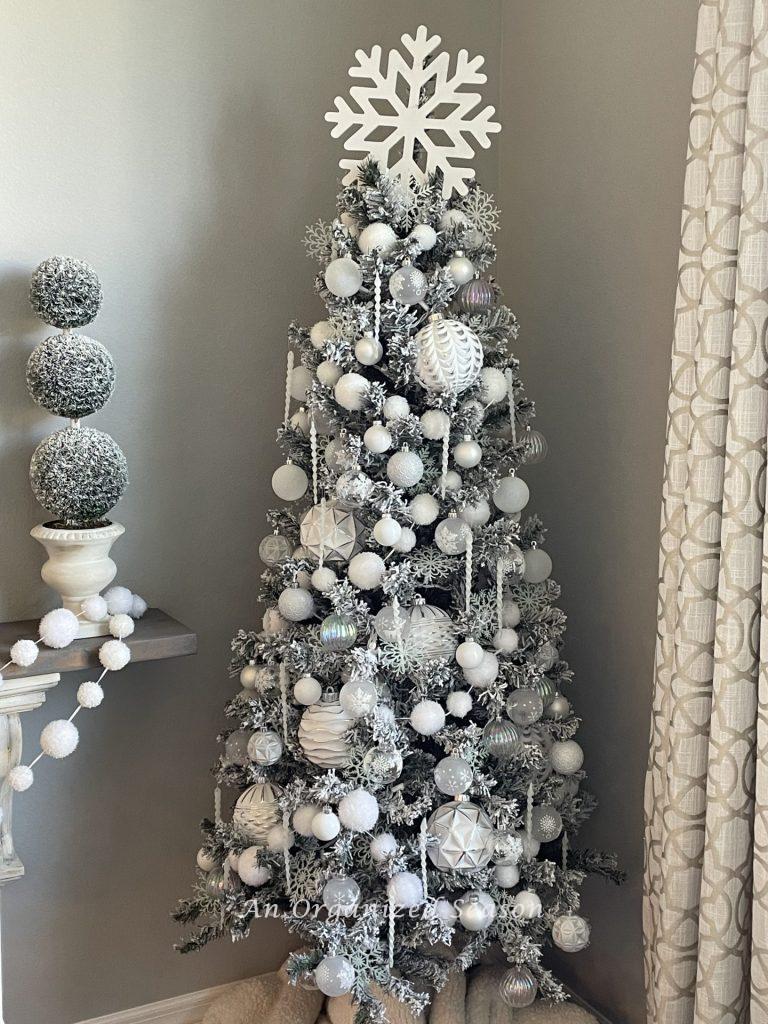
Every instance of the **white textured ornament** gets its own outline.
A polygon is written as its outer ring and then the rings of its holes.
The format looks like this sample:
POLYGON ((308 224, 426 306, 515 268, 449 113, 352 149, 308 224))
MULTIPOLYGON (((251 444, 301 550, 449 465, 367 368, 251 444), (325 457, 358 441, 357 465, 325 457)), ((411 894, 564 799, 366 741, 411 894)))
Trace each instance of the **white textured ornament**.
POLYGON ((415 496, 409 503, 409 510, 413 520, 417 526, 429 525, 436 520, 440 512, 440 505, 434 496, 430 494, 424 493, 415 496))
POLYGON ((299 806, 294 812, 292 818, 293 827, 298 834, 307 838, 313 836, 312 824, 316 816, 321 812, 322 808, 316 804, 305 804, 299 806))
POLYGON ((123 613, 119 613, 110 616, 108 623, 109 632, 114 637, 118 639, 123 639, 133 634, 135 630, 135 624, 133 619, 129 614, 123 613))
POLYGON ((327 566, 322 566, 312 572, 310 579, 311 584, 319 593, 328 593, 338 582, 338 578, 334 570, 327 566))
POLYGON ((295 841, 295 834, 285 825, 281 823, 272 827, 267 835, 266 845, 269 850, 276 852, 282 852, 291 848, 295 841))
POLYGON ((20 667, 29 667, 36 661, 39 653, 37 644, 33 641, 28 639, 22 639, 17 641, 11 646, 9 653, 11 662, 20 667))
POLYGON ((440 704, 432 700, 422 700, 413 707, 410 717, 410 723, 415 732, 426 736, 433 735, 438 732, 444 727, 446 719, 445 711, 440 704))
POLYGON ((29 766, 23 765, 16 765, 8 773, 6 777, 9 787, 15 792, 23 792, 29 789, 32 785, 34 781, 34 775, 33 771, 29 766))
POLYGON ((103 701, 104 697, 104 693, 103 689, 99 683, 94 681, 87 681, 80 684, 77 693, 77 700, 80 707, 87 709, 92 709, 98 707, 103 701))
MULTIPOLYGON (((342 371, 338 364, 332 360, 325 360, 316 367, 316 375, 319 381, 326 387, 333 388, 342 376, 342 371)), ((307 423, 309 421, 307 415, 307 423)))
POLYGON ((420 383, 428 390, 437 393, 457 394, 463 392, 475 382, 482 368, 483 358, 482 346, 476 334, 460 321, 445 318, 435 313, 426 325, 419 331, 414 340, 416 351, 415 374, 420 383))
POLYGON ((531 548, 524 553, 525 565, 523 573, 523 578, 527 583, 537 584, 545 582, 551 574, 553 566, 552 561, 548 553, 539 548, 531 548))
POLYGON ((396 552, 407 553, 412 550, 416 546, 417 540, 415 532, 409 527, 403 527, 399 538, 393 547, 396 552))
POLYGON ((326 120, 334 125, 331 132, 333 138, 345 137, 344 148, 354 154, 354 158, 343 158, 339 165, 348 171, 343 180, 346 185, 357 179, 359 161, 368 156, 405 183, 424 181, 428 172, 443 171, 443 196, 448 198, 454 190, 463 196, 468 190, 467 182, 474 178, 474 169, 463 165, 473 156, 475 146, 490 147, 490 134, 500 131, 501 125, 493 120, 494 108, 488 105, 479 110, 480 94, 467 89, 486 82, 486 75, 480 70, 484 62, 482 55, 470 58, 465 50, 460 51, 454 72, 450 73, 450 55, 446 52, 434 53, 442 40, 421 25, 413 37, 406 33, 401 38, 407 57, 395 50, 390 51, 386 67, 382 67, 382 48, 376 44, 368 55, 362 48, 356 51, 357 65, 350 69, 350 77, 371 81, 371 85, 354 84, 350 90, 353 106, 340 96, 335 98, 335 109, 326 114, 326 120), (390 126, 383 139, 380 130, 383 123, 390 126), (430 98, 426 104, 421 100, 426 90, 430 98), (403 101, 403 81, 407 98, 403 101))
POLYGON ((287 463, 277 468, 273 474, 271 483, 273 491, 278 498, 287 501, 297 501, 306 493, 309 483, 307 475, 302 468, 291 463, 287 463))
POLYGON ((474 687, 480 690, 485 689, 493 683, 498 676, 500 667, 498 659, 494 653, 489 651, 485 651, 482 662, 477 668, 464 670, 465 679, 474 687))
POLYGON ((503 864, 497 864, 494 868, 494 879, 496 883, 500 888, 507 889, 513 888, 519 883, 520 877, 520 872, 518 866, 511 864, 507 865, 503 864))
POLYGON ((554 944, 563 951, 571 953, 581 951, 589 945, 590 937, 590 925, 584 918, 576 914, 565 914, 557 917, 552 926, 552 936, 554 944))
POLYGON ((368 379, 355 372, 350 372, 342 375, 335 384, 334 391, 334 397, 337 404, 349 411, 361 411, 365 404, 370 386, 368 379))
POLYGON ((405 447, 402 451, 395 452, 387 461, 387 474, 390 480, 396 487, 407 488, 415 486, 422 478, 424 471, 424 465, 419 455, 405 447))
POLYGON ((55 720, 47 724, 43 729, 40 736, 40 745, 43 752, 53 759, 60 759, 69 756, 77 747, 79 740, 79 733, 72 721, 66 720, 55 720))
POLYGON ((488 502, 485 498, 481 498, 475 503, 464 507, 459 513, 459 518, 472 527, 484 526, 491 519, 491 510, 488 502))
POLYGON ((361 252, 367 255, 371 254, 374 250, 378 250, 381 254, 386 255, 397 245, 398 237, 390 225, 383 222, 373 222, 365 227, 359 234, 358 243, 361 252))
POLYGON ((472 695, 466 691, 453 691, 448 696, 446 702, 447 711, 452 716, 458 718, 464 718, 471 711, 473 704, 472 695))
POLYGON ((584 755, 582 748, 575 740, 564 740, 553 743, 549 755, 553 769, 561 775, 571 775, 579 771, 583 765, 584 755))
POLYGON ((356 555, 350 560, 347 572, 349 581, 362 590, 372 590, 378 588, 381 584, 386 567, 384 560, 376 552, 364 551, 356 555))
POLYGON ((423 436, 430 440, 442 440, 450 430, 450 417, 444 411, 437 409, 430 409, 423 413, 420 419, 420 423, 423 436))
POLYGON ((542 905, 541 900, 537 894, 531 890, 522 890, 516 894, 513 900, 513 915, 524 920, 531 920, 541 916, 542 910, 542 905))
POLYGON ((424 902, 424 891, 421 878, 413 872, 402 871, 392 876, 387 883, 387 894, 396 907, 406 909, 417 907, 424 902))
POLYGON ((315 605, 313 596, 309 591, 301 587, 289 587, 282 591, 278 600, 278 610, 288 621, 297 622, 309 619, 315 613, 315 605))
POLYGON ((408 401, 403 396, 397 395, 392 395, 386 399, 382 408, 382 412, 386 420, 398 420, 407 418, 410 412, 410 407, 408 401))
POLYGON ((494 648, 505 653, 510 653, 516 651, 519 645, 519 638, 517 633, 514 629, 508 628, 502 628, 495 633, 493 639, 494 648))
POLYGON ((508 395, 508 383, 503 371, 495 367, 484 367, 480 374, 481 393, 482 399, 488 405, 498 403, 505 400, 508 395))
POLYGON ((334 334, 334 328, 328 320, 322 320, 315 323, 310 330, 310 341, 313 347, 318 350, 322 349, 327 342, 333 338, 334 334))
POLYGON ((285 631, 288 627, 288 623, 275 607, 270 607, 265 612, 262 621, 262 625, 264 632, 270 635, 275 635, 285 631))
MULTIPOLYGON (((61 607, 53 610, 45 614, 40 621, 39 628, 40 639, 49 647, 56 649, 62 649, 68 646, 79 634, 80 625, 77 617, 71 610, 61 607)), ((132 627, 134 621, 129 618, 132 627)))
POLYGON ((350 297, 358 292, 362 284, 362 272, 359 265, 353 260, 348 257, 341 257, 328 264, 324 277, 327 288, 338 297, 350 297))
POLYGON ((382 863, 397 853, 397 842, 394 836, 390 833, 385 832, 373 837, 370 843, 370 850, 372 858, 376 863, 382 863))
POLYGON ((280 812, 278 802, 280 790, 271 783, 260 782, 252 785, 241 794, 236 803, 232 819, 235 829, 249 842, 264 846, 268 834, 274 825, 280 822, 280 812))
POLYGON ((412 230, 409 237, 413 242, 414 240, 422 252, 431 250, 437 242, 437 232, 429 224, 417 224, 412 230))
POLYGON ((121 614, 130 614, 132 606, 133 595, 128 588, 120 586, 114 586, 107 590, 104 595, 107 605, 108 611, 110 615, 121 614))
POLYGON ((339 803, 338 808, 339 819, 344 827, 354 832, 368 832, 375 826, 379 816, 379 805, 374 795, 363 789, 356 789, 344 796, 339 803))
POLYGON ((362 545, 363 526, 352 509, 340 501, 333 500, 313 506, 302 518, 300 528, 301 543, 311 557, 334 563, 347 561, 359 551, 362 545))
POLYGON ((427 853, 433 864, 440 870, 474 871, 486 866, 490 860, 493 849, 494 829, 485 811, 477 805, 467 800, 459 800, 447 803, 437 808, 428 821, 428 833, 438 841, 428 846, 427 853))
POLYGON ((299 726, 298 735, 299 743, 308 760, 323 768, 340 768, 345 764, 349 753, 349 747, 346 735, 354 720, 338 701, 331 700, 312 705, 303 713, 299 726))
POLYGON ((302 705, 309 706, 318 702, 322 696, 322 687, 319 681, 312 676, 306 675, 298 679, 294 685, 293 694, 295 700, 302 705))
POLYGON ((458 472, 454 470, 450 470, 445 475, 443 479, 443 484, 446 490, 447 491, 452 492, 461 489, 463 482, 462 478, 458 472))
POLYGON ((81 609, 86 620, 90 622, 102 622, 108 617, 108 608, 106 600, 101 595, 94 595, 84 600, 81 605, 81 609))
POLYGON ((514 628, 518 626, 521 620, 521 614, 520 609, 516 602, 510 598, 505 598, 502 605, 502 626, 506 628, 514 628))
POLYGON ((251 846, 242 851, 238 859, 237 873, 245 884, 254 887, 258 887, 265 884, 271 879, 271 872, 268 866, 261 862, 263 852, 261 846, 251 846))
POLYGON ((457 629, 447 612, 438 607, 426 604, 416 604, 408 613, 409 627, 405 639, 405 651, 409 658, 421 661, 437 658, 452 658, 458 643, 457 629))

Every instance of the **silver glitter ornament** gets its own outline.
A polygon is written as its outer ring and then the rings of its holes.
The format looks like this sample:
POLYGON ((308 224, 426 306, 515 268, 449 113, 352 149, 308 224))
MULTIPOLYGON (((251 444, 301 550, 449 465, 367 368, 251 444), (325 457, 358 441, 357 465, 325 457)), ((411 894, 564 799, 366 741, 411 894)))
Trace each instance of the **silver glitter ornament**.
POLYGON ((427 851, 429 858, 439 870, 475 871, 489 863, 493 850, 494 830, 490 820, 482 808, 467 800, 455 800, 443 805, 433 812, 428 821, 428 834, 438 841, 434 844, 428 844, 427 851))
POLYGON ((557 721, 567 717, 571 711, 570 702, 558 692, 547 705, 544 712, 544 717, 557 721))
POLYGON ((325 562, 346 562, 362 549, 363 526, 351 508, 338 501, 329 501, 312 507, 301 520, 300 533, 301 543, 310 555, 317 559, 322 556, 325 562))
POLYGON ((515 725, 510 721, 499 719, 493 719, 486 724, 483 730, 483 744, 489 754, 497 760, 503 762, 509 761, 521 748, 519 732, 515 725))
POLYGON ((538 989, 538 983, 530 970, 524 966, 514 966, 505 973, 499 984, 499 994, 504 1003, 512 1009, 521 1009, 531 1005, 535 1001, 538 989))
POLYGON ((85 262, 71 257, 54 256, 39 263, 31 279, 29 298, 33 312, 45 323, 64 329, 82 327, 95 319, 102 303, 102 291, 99 279, 94 269, 85 262))
POLYGON ((539 670, 543 672, 549 671, 555 664, 559 658, 559 654, 556 646, 550 642, 546 642, 537 650, 534 656, 534 663, 539 670))
POLYGON ((356 642, 358 631, 354 622, 346 616, 336 613, 332 613, 322 620, 320 628, 320 639, 323 646, 332 651, 342 651, 351 648, 356 642))

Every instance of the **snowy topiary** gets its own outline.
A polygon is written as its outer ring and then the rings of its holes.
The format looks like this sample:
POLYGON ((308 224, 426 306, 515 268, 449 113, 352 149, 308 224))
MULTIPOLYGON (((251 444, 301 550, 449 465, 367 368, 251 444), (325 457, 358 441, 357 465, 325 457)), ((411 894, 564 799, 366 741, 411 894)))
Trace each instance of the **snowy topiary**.
POLYGON ((122 450, 110 436, 92 428, 69 427, 54 433, 41 442, 33 455, 30 467, 30 479, 33 492, 42 506, 54 514, 66 525, 84 527, 97 523, 120 499, 128 483, 127 463, 122 450))
POLYGON ((110 353, 100 342, 80 334, 59 334, 45 339, 33 350, 27 363, 26 378, 29 393, 39 405, 54 414, 76 419, 90 414, 102 408, 112 395, 115 384, 115 367, 110 353))
POLYGON ((71 257, 55 256, 41 262, 33 274, 30 287, 30 302, 33 312, 45 323, 64 329, 81 327, 89 323, 96 317, 102 302, 102 291, 100 281, 93 268, 89 264, 71 257))

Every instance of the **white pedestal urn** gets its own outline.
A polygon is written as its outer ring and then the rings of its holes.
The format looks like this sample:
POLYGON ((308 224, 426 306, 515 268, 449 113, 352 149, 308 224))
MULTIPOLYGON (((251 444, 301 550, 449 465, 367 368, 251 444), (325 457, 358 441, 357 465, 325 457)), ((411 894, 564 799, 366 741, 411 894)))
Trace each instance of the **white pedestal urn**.
MULTIPOLYGON (((46 584, 61 596, 63 606, 77 614, 81 611, 81 604, 86 598, 98 595, 112 582, 116 574, 116 564, 109 556, 112 545, 124 532, 124 526, 114 522, 98 528, 78 528, 56 527, 46 524, 37 525, 31 531, 31 535, 45 547, 48 557, 41 570, 41 575, 46 584)), ((80 637, 108 635, 107 619, 102 622, 86 622, 81 620, 80 637)))

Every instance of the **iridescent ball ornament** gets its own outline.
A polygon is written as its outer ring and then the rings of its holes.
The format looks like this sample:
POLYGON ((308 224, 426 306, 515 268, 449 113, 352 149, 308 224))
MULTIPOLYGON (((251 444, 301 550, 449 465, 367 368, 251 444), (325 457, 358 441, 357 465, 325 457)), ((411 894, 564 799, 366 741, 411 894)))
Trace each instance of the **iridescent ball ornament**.
POLYGON ((492 719, 487 722, 483 730, 483 745, 491 756, 502 763, 510 760, 521 750, 519 731, 511 721, 500 719, 492 719))
POLYGON ((495 293, 492 285, 487 279, 476 278, 463 284, 459 289, 454 300, 456 307, 461 311, 471 316, 480 315, 492 309, 495 303, 495 293))
POLYGON ((447 871, 451 870, 471 872, 484 867, 490 862, 494 843, 494 830, 490 820, 482 808, 467 800, 455 800, 438 807, 428 820, 428 834, 437 841, 427 846, 428 857, 438 870, 447 871))
POLYGON ((322 620, 320 628, 320 640, 325 648, 332 651, 342 651, 353 647, 356 641, 358 630, 353 620, 347 616, 336 613, 332 613, 322 620))

